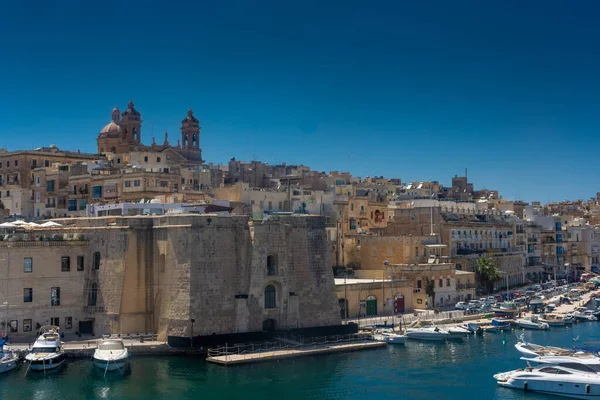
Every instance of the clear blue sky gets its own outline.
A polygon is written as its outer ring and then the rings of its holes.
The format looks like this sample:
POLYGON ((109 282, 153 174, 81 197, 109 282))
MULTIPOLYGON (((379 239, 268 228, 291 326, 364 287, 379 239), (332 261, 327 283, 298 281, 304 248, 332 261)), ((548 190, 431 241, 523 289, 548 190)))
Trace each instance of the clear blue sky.
POLYGON ((234 1, 218 2, 136 1, 36 1, 3 3, 0 20, 0 145, 12 150, 54 143, 63 148, 94 152, 97 133, 110 119, 110 111, 116 103, 122 111, 132 97, 144 120, 142 139, 151 143, 152 121, 158 142, 166 129, 174 142, 187 109, 192 106, 203 127, 200 141, 206 161, 225 164, 231 156, 246 160, 250 158, 271 162, 303 163, 317 170, 350 170, 354 175, 398 177, 404 180, 436 179, 448 184, 454 174, 462 175, 466 166, 476 188, 498 189, 505 198, 544 201, 592 197, 599 189, 600 68, 600 3, 593 1, 392 1, 388 2, 320 1, 234 1))

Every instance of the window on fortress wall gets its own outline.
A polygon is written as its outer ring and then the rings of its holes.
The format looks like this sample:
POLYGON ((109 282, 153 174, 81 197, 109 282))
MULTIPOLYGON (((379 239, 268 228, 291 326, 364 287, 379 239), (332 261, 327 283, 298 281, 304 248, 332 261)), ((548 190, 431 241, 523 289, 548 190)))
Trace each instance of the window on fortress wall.
POLYGON ((88 306, 96 306, 97 302, 97 294, 98 290, 97 285, 96 283, 93 283, 91 287, 90 293, 88 301, 88 306))
POLYGON ((77 256, 77 271, 84 271, 84 256, 77 256))
POLYGON ((267 285, 264 292, 265 298, 265 303, 264 308, 267 309, 271 309, 276 308, 276 290, 274 286, 272 285, 267 285))
POLYGON ((52 287, 51 290, 51 306, 60 306, 60 287, 52 287))
POLYGON ((48 160, 44 160, 44 165, 45 167, 49 167, 50 165, 50 161, 48 160))
POLYGON ((32 330, 32 319, 24 319, 23 322, 23 332, 31 332, 32 330))
POLYGON ((93 258, 93 268, 94 270, 98 270, 100 269, 100 265, 101 257, 100 252, 95 252, 93 258))
POLYGON ((32 262, 32 258, 28 257, 26 258, 24 258, 24 273, 31 273, 32 271, 32 267, 33 263, 32 262))
POLYGON ((69 272, 70 270, 70 257, 68 256, 63 256, 65 257, 61 257, 61 271, 64 272, 69 272))
POLYGON ((267 258, 267 275, 271 276, 277 274, 277 256, 273 255, 269 255, 267 258))
POLYGON ((27 303, 32 302, 33 294, 33 289, 31 288, 24 288, 23 296, 23 302, 27 303))

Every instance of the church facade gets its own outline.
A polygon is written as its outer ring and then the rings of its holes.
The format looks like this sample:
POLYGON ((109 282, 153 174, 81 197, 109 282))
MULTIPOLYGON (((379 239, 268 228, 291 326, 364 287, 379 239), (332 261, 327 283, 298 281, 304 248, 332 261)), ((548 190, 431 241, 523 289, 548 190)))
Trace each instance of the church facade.
POLYGON ((200 145, 200 122, 194 115, 192 109, 188 110, 187 115, 181 122, 181 136, 176 145, 170 145, 168 132, 165 132, 164 142, 158 145, 153 137, 151 145, 143 145, 142 140, 142 121, 141 114, 135 107, 134 102, 130 100, 126 110, 122 113, 116 106, 111 113, 111 120, 100 132, 97 138, 98 153, 103 155, 126 154, 143 151, 162 152, 179 164, 187 164, 198 165, 203 163, 200 145))

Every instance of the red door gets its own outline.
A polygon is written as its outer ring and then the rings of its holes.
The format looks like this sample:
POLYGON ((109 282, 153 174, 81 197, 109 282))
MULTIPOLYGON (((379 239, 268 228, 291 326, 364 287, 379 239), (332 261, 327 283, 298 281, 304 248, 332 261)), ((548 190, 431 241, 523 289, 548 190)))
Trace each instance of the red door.
POLYGON ((405 309, 404 296, 400 294, 401 295, 397 295, 394 301, 394 310, 396 314, 403 313, 405 312, 405 309))

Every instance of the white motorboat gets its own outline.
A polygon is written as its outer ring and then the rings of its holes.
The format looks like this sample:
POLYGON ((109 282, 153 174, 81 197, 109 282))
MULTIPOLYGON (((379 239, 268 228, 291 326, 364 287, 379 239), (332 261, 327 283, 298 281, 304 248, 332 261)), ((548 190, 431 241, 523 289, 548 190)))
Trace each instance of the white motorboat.
POLYGON ((113 371, 117 370, 124 371, 129 364, 129 354, 127 349, 121 339, 103 339, 99 341, 98 346, 93 355, 93 361, 95 366, 104 370, 105 371, 113 371))
POLYGON ((519 342, 515 344, 515 348, 521 353, 526 356, 533 357, 537 359, 544 359, 548 357, 574 357, 578 359, 598 358, 596 354, 592 353, 557 347, 540 345, 524 342, 522 334, 519 342))
POLYGON ((518 319, 516 321, 517 325, 521 328, 527 329, 544 330, 549 329, 549 324, 545 322, 541 322, 537 316, 533 316, 531 317, 524 318, 518 319))
POLYGON ((539 317, 539 321, 547 323, 550 327, 561 327, 573 323, 573 318, 556 314, 547 314, 543 317, 539 317))
POLYGON ((545 356, 526 360, 540 363, 538 367, 529 366, 524 369, 519 369, 494 375, 494 377, 501 386, 529 391, 579 399, 598 398, 600 394, 600 359, 593 357, 582 358, 567 356, 545 356))
POLYGON ((373 340, 383 342, 390 344, 404 344, 407 338, 405 335, 399 334, 390 329, 383 329, 385 330, 376 331, 373 335, 373 340))
POLYGON ((59 328, 58 326, 47 325, 40 328, 38 339, 34 343, 30 352, 26 355, 25 359, 30 364, 29 369, 36 371, 45 371, 58 368, 66 362, 66 356, 60 339, 59 328))
POLYGON ((431 341, 442 341, 446 340, 449 336, 449 332, 434 326, 430 327, 407 328, 405 334, 407 338, 412 339, 431 341))
POLYGON ((470 330, 460 327, 452 327, 447 329, 449 339, 461 339, 471 334, 470 330))
POLYGON ((566 315, 571 317, 574 319, 581 321, 596 321, 599 319, 595 316, 594 316, 592 311, 591 310, 587 310, 577 309, 571 313, 566 315))
POLYGON ((3 346, 6 342, 6 338, 3 338, 0 342, 0 373, 4 373, 17 368, 18 364, 19 358, 16 354, 9 352, 4 352, 3 346))

